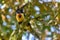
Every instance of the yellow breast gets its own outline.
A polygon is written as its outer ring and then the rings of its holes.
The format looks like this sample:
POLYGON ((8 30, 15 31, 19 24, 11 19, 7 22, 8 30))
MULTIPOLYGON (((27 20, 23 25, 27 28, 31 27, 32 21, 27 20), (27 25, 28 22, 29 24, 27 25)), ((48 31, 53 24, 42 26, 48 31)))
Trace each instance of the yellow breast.
POLYGON ((16 14, 16 19, 18 22, 22 22, 24 19, 24 15, 22 14, 16 14))

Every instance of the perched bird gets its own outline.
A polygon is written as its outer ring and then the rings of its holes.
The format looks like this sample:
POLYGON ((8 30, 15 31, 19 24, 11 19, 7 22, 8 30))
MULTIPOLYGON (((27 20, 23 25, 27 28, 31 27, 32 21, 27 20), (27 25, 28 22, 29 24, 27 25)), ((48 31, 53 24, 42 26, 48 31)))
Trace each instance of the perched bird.
POLYGON ((22 5, 17 7, 16 12, 16 19, 19 24, 21 24, 23 22, 24 18, 24 13, 23 15, 24 11, 24 8, 28 3, 25 4, 24 2, 22 5))
POLYGON ((19 6, 18 9, 16 11, 16 19, 19 24, 21 24, 23 22, 24 18, 23 9, 19 9, 19 6))

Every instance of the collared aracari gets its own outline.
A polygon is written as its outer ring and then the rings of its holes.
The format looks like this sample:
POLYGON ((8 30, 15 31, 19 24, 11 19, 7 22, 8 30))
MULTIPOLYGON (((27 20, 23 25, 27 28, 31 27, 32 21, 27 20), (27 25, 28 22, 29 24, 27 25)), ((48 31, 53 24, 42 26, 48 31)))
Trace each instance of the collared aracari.
POLYGON ((24 4, 20 6, 20 9, 19 6, 17 7, 16 14, 16 19, 19 24, 21 24, 23 22, 24 18, 24 13, 23 15, 24 11, 24 8, 28 3, 25 4, 24 2, 24 4))

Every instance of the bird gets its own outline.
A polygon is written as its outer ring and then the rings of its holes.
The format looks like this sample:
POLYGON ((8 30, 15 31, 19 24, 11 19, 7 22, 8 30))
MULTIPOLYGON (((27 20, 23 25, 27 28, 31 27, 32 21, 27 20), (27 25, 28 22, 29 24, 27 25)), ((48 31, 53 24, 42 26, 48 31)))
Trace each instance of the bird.
POLYGON ((16 19, 19 25, 20 24, 24 21, 24 15, 25 17, 24 12, 24 7, 29 3, 24 3, 20 6, 17 6, 16 13, 16 19))
POLYGON ((19 25, 20 24, 23 22, 24 18, 23 9, 21 9, 18 7, 16 11, 16 19, 19 25))

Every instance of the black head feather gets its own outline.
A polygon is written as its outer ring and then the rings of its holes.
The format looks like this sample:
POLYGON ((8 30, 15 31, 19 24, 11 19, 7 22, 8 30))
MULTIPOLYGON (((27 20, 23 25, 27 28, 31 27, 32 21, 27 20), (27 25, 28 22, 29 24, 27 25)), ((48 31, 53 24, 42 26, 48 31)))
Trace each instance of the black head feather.
POLYGON ((23 9, 18 9, 17 8, 16 13, 23 13, 23 9))
POLYGON ((19 7, 18 5, 16 12, 17 13, 23 13, 23 8, 19 8, 19 7))

